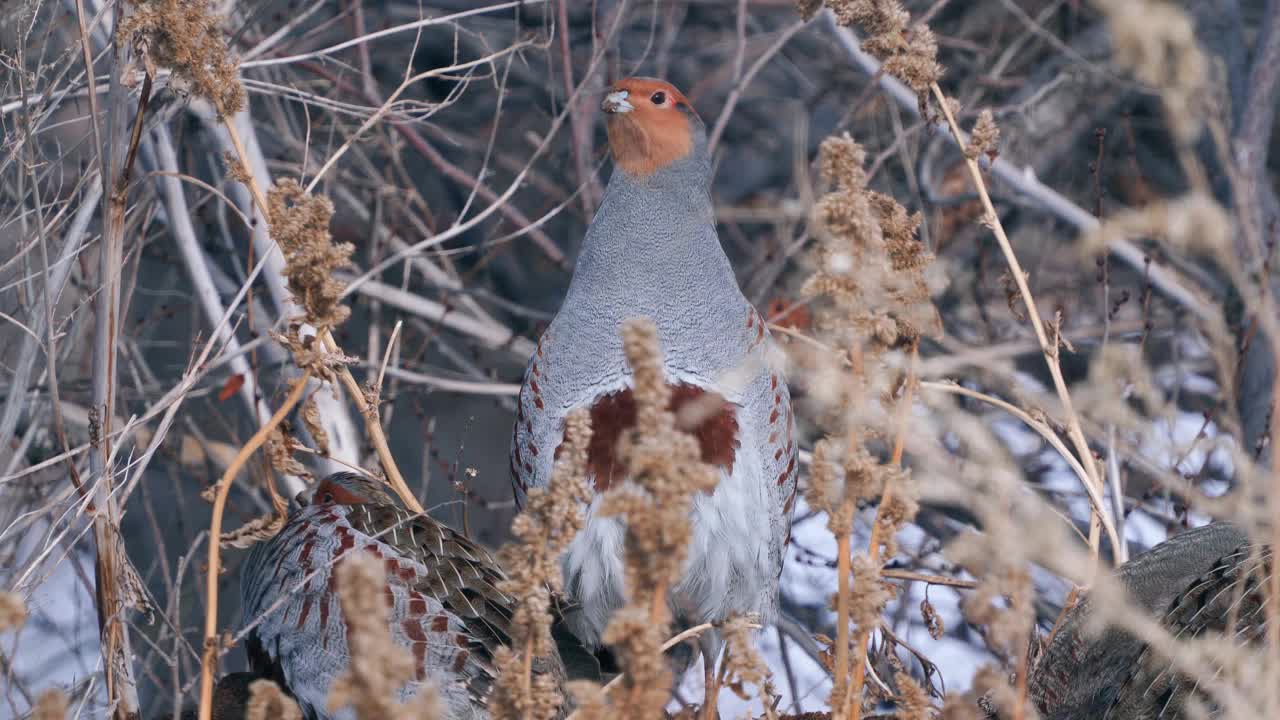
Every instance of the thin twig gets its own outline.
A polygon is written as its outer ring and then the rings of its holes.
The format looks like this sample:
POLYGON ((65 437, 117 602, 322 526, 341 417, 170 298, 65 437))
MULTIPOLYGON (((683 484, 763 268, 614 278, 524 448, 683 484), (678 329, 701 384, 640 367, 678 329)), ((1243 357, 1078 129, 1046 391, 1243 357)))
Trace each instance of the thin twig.
MULTIPOLYGON (((1104 485, 1063 377, 1058 358, 1060 343, 1056 332, 1051 343, 1027 282, 1027 274, 1023 271, 992 202, 976 158, 965 156, 964 160, 985 212, 987 221, 1002 251, 1026 308, 1060 402, 1063 406, 1068 432, 1093 491, 1101 498, 1104 485)), ((937 83, 932 83, 931 90, 957 143, 962 144, 962 133, 956 121, 946 97, 937 83)), ((1100 502, 1093 506, 1092 513, 1105 527, 1114 548, 1120 546, 1113 521, 1104 504, 1100 502)), ((1099 552, 1095 537, 1091 532, 1091 554, 1096 558, 1099 552)))

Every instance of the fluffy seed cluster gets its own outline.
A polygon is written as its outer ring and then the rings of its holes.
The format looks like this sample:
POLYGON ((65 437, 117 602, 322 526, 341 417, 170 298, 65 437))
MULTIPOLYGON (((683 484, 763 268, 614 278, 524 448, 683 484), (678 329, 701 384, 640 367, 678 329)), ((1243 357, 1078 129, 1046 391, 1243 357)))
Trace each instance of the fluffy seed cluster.
POLYGON ((725 641, 727 650, 725 655, 726 673, 726 684, 740 699, 747 700, 751 698, 745 686, 749 684, 755 687, 757 697, 768 698, 774 695, 768 669, 753 640, 751 623, 748 617, 736 615, 727 620, 720 628, 721 634, 725 641))
POLYGON ((390 633, 388 622, 388 606, 384 591, 387 586, 384 565, 366 552, 344 557, 336 569, 340 602, 346 627, 350 657, 348 667, 332 685, 328 698, 328 711, 336 712, 345 707, 353 707, 357 717, 370 718, 412 717, 422 719, 444 717, 435 688, 423 683, 417 693, 404 704, 398 702, 399 690, 415 678, 414 660, 407 650, 395 643, 390 633))
POLYGON ((27 615, 26 605, 19 594, 10 592, 0 592, 0 632, 21 627, 25 623, 27 615))
MULTIPOLYGON (((851 560, 852 590, 848 598, 831 598, 843 624, 852 621, 859 633, 845 648, 838 638, 833 650, 836 660, 832 707, 840 707, 856 690, 844 673, 863 662, 867 633, 874 629, 893 591, 880 580, 882 560, 896 554, 896 531, 916 514, 918 489, 909 472, 899 467, 897 461, 881 462, 872 449, 897 431, 915 377, 904 369, 904 349, 916 348, 922 336, 937 334, 941 328, 930 285, 933 257, 915 236, 922 216, 909 213, 891 197, 868 189, 863 148, 846 133, 823 142, 818 163, 822 178, 831 189, 816 204, 814 222, 817 241, 810 258, 814 270, 802 290, 812 301, 815 333, 822 347, 833 350, 798 359, 824 404, 816 409, 828 435, 816 443, 805 497, 811 508, 825 513, 842 553, 850 549, 855 514, 862 503, 880 499, 874 529, 875 547, 851 560)), ((868 21, 880 30, 905 22, 905 15, 881 3, 845 3, 846 20, 868 21)))
POLYGON ((589 412, 580 409, 566 419, 565 442, 554 466, 552 478, 547 488, 536 488, 529 491, 524 511, 513 520, 512 532, 517 542, 502 549, 498 559, 507 570, 508 578, 497 585, 499 590, 512 596, 516 601, 511 623, 512 648, 503 647, 496 652, 494 661, 499 673, 489 705, 493 717, 515 717, 544 720, 556 717, 563 699, 554 679, 546 674, 532 676, 533 659, 555 653, 551 632, 553 595, 562 591, 562 578, 559 557, 584 524, 583 508, 591 501, 592 491, 587 478, 587 457, 591 434, 589 412))
POLYGON ((32 710, 31 715, 32 720, 64 720, 67 716, 69 705, 68 697, 60 690, 56 689, 49 689, 40 693, 32 710))
POLYGON ((921 95, 928 93, 930 86, 941 77, 944 68, 936 61, 937 43, 932 31, 925 25, 910 26, 910 15, 897 0, 831 0, 829 5, 840 25, 858 25, 868 35, 862 44, 863 49, 881 61, 885 71, 900 79, 921 95))
POLYGON ((257 680, 249 685, 250 696, 246 709, 245 720, 302 720, 301 710, 293 700, 282 692, 279 686, 269 680, 257 680))
POLYGON ((1193 142, 1201 131, 1204 118, 1208 117, 1209 64, 1196 39, 1194 24, 1183 9, 1163 0, 1107 0, 1096 3, 1107 17, 1116 63, 1131 70, 1137 79, 1159 90, 1166 106, 1166 116, 1178 140, 1184 143, 1193 142))
MULTIPOLYGON (((1007 666, 1016 666, 1025 655, 1034 629, 1034 591, 1025 556, 1015 551, 992 552, 991 537, 1004 538, 1011 542, 999 547, 1008 548, 1016 536, 1008 519, 993 510, 984 512, 984 528, 991 536, 986 537, 971 533, 960 536, 948 546, 946 554, 981 580, 979 584, 965 599, 961 606, 965 617, 969 622, 985 628, 987 646, 1002 658, 1007 666)), ((1009 674, 999 666, 989 665, 980 669, 974 680, 972 701, 981 696, 982 701, 998 709, 1001 716, 1024 715, 1030 708, 1015 709, 1019 702, 1018 695, 1009 682, 1009 674)))
POLYGON ((988 109, 983 109, 980 114, 970 134, 969 142, 964 150, 964 154, 971 159, 975 159, 984 154, 994 161, 998 153, 999 129, 994 120, 992 112, 988 109))
POLYGON ((804 294, 826 301, 819 304, 818 330, 836 336, 844 345, 858 336, 876 338, 885 349, 913 341, 923 335, 935 335, 941 328, 938 313, 932 304, 929 271, 934 258, 915 236, 922 219, 920 213, 910 214, 890 196, 867 189, 863 148, 846 133, 823 141, 818 161, 823 179, 834 187, 816 203, 815 218, 820 234, 813 256, 815 271, 804 286, 804 294))
POLYGON ((909 213, 891 197, 868 189, 863 148, 846 133, 823 142, 818 161, 822 178, 832 188, 816 204, 814 221, 818 241, 809 258, 814 270, 801 291, 813 301, 815 333, 836 354, 820 354, 800 360, 816 383, 821 381, 827 406, 819 409, 832 436, 822 455, 835 464, 831 473, 815 472, 806 497, 813 507, 840 514, 831 521, 846 526, 853 508, 839 509, 838 505, 880 496, 887 473, 860 445, 868 439, 883 437, 893 424, 888 411, 904 389, 899 350, 940 331, 942 325, 931 298, 936 280, 932 255, 915 236, 922 216, 909 213), (840 476, 835 468, 843 468, 845 488, 830 484, 840 476))
POLYGON ((326 197, 307 194, 296 180, 279 179, 268 194, 268 216, 271 233, 283 252, 286 264, 285 273, 295 300, 305 308, 307 322, 318 327, 331 329, 343 323, 351 311, 340 302, 346 284, 334 278, 335 270, 349 266, 354 247, 349 243, 334 244, 328 228, 333 214, 333 205, 326 197))
POLYGON ((157 64, 171 68, 176 78, 189 84, 192 92, 210 102, 220 116, 233 115, 245 106, 245 93, 238 76, 238 61, 230 52, 209 0, 141 0, 131 4, 132 8, 119 27, 119 34, 124 41, 135 40, 140 48, 157 64))
POLYGON ((661 650, 670 625, 665 593, 682 572, 692 531, 688 517, 693 497, 699 493, 713 491, 718 481, 718 470, 702 462, 697 438, 679 430, 675 416, 668 410, 670 391, 665 379, 656 327, 648 320, 631 320, 623 326, 624 353, 633 374, 637 418, 635 428, 621 439, 620 454, 630 481, 611 490, 601 498, 600 513, 623 517, 627 526, 625 545, 625 582, 629 603, 615 614, 602 637, 622 659, 624 702, 614 706, 627 717, 647 718, 660 716, 669 696, 671 674, 661 650))

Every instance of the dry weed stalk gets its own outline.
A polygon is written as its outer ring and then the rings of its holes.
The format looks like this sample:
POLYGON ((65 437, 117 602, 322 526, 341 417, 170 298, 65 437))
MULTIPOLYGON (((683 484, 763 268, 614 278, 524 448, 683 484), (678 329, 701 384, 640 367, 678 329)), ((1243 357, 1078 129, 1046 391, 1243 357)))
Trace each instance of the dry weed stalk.
MULTIPOLYGON (((984 210, 983 222, 993 231, 1027 311, 1066 417, 1065 426, 1086 475, 1080 479, 1090 497, 1093 515, 1090 544, 1095 557, 1098 553, 1099 527, 1105 531, 1113 547, 1120 546, 1113 522, 1103 501, 1104 484, 1063 378, 1058 358, 1059 342, 1056 332, 1052 340, 1038 311, 1023 271, 992 202, 976 158, 979 154, 992 152, 997 132, 993 122, 982 121, 980 137, 971 145, 955 119, 954 103, 944 95, 937 83, 937 75, 922 84, 926 78, 918 73, 903 74, 901 60, 892 68, 889 61, 913 53, 927 52, 929 48, 918 43, 914 45, 905 31, 907 16, 895 0, 849 0, 850 11, 842 13, 832 5, 841 24, 855 22, 871 35, 863 44, 867 52, 882 61, 886 69, 920 93, 922 106, 930 93, 934 97, 956 142, 963 148, 973 148, 978 152, 966 152, 964 160, 984 210)), ((933 62, 931 55, 918 57, 912 63, 913 67, 933 62)))
POLYGON ((1009 519, 1012 509, 995 500, 980 510, 983 520, 984 536, 973 533, 962 535, 949 545, 947 554, 981 580, 974 592, 965 598, 962 609, 967 620, 985 629, 986 644, 1009 666, 1014 668, 1014 682, 1011 688, 1007 673, 997 667, 988 666, 981 669, 975 679, 975 693, 999 709, 1001 716, 1020 720, 1036 713, 1027 703, 1030 644, 1034 627, 1034 589, 1028 569, 1028 558, 1012 547, 1018 534, 1009 519))
POLYGON ((534 658, 549 656, 556 651, 551 633, 553 596, 562 590, 562 575, 559 558, 585 522, 583 508, 589 504, 593 493, 587 481, 587 454, 591 436, 590 417, 585 410, 570 413, 565 424, 565 444, 556 459, 549 487, 530 489, 524 509, 512 522, 512 532, 518 542, 502 549, 499 558, 508 575, 497 589, 514 597, 516 604, 511 623, 512 648, 499 648, 493 661, 499 673, 490 702, 490 712, 496 717, 515 717, 543 720, 555 718, 564 700, 549 674, 533 675, 534 658))
POLYGON ((810 506, 827 514, 828 526, 837 539, 837 636, 834 651, 832 706, 834 717, 860 716, 867 640, 890 596, 880 581, 881 550, 894 554, 894 531, 914 515, 917 490, 908 473, 899 468, 905 440, 905 423, 914 387, 915 349, 921 336, 937 333, 941 325, 931 299, 931 256, 914 236, 921 217, 910 215, 891 198, 867 189, 864 150, 847 135, 824 140, 819 159, 821 174, 833 189, 819 200, 815 209, 819 240, 813 254, 816 267, 803 291, 817 302, 816 328, 824 345, 839 349, 839 357, 817 359, 819 382, 825 369, 831 387, 839 388, 825 416, 832 433, 816 444, 806 499, 810 506), (859 503, 880 499, 867 555, 852 559, 851 544, 854 517, 859 503), (866 444, 885 437, 887 427, 896 427, 890 463, 878 464, 866 444), (901 347, 908 347, 910 369, 902 373, 901 347), (857 639, 849 641, 849 620, 857 625, 857 639), (856 595, 851 593, 850 581, 856 581, 856 595), (896 409, 896 423, 888 416, 896 409))
MULTIPOLYGON (((207 0, 148 0, 125 34, 141 47, 154 48, 151 58, 172 67, 177 76, 192 80, 192 91, 213 104, 236 152, 228 163, 228 175, 247 184, 255 204, 268 222, 271 234, 290 262, 286 272, 291 290, 306 309, 306 322, 316 327, 316 342, 298 340, 290 349, 304 344, 306 350, 336 356, 323 363, 334 372, 364 417, 367 430, 392 487, 413 512, 424 511, 405 482, 391 453, 378 417, 377 402, 370 402, 360 385, 343 365, 346 359, 330 333, 350 312, 338 302, 343 288, 330 276, 334 268, 345 264, 352 249, 349 245, 334 245, 327 227, 333 208, 327 199, 310 196, 292 179, 279 182, 269 198, 248 171, 248 157, 231 116, 245 107, 243 86, 216 21, 211 17, 207 0)), ((317 369, 316 377, 329 378, 328 372, 317 369)))
MULTIPOLYGON (((201 666, 201 687, 199 713, 199 720, 211 720, 215 667, 221 649, 217 634, 218 578, 220 571, 220 542, 212 539, 208 544, 206 579, 207 596, 204 641, 201 666)), ((311 375, 309 370, 295 381, 286 399, 269 420, 250 439, 240 451, 214 487, 214 498, 210 524, 210 538, 221 538, 221 525, 227 497, 232 483, 243 466, 301 399, 311 375)))
POLYGON ((633 374, 637 417, 635 428, 622 438, 620 452, 629 482, 613 489, 600 498, 599 513, 619 516, 626 522, 625 581, 629 602, 615 613, 602 638, 620 655, 626 700, 612 705, 624 717, 647 718, 660 716, 669 696, 672 677, 662 649, 670 622, 666 592, 683 570, 691 531, 689 520, 692 500, 697 493, 713 491, 720 475, 712 466, 702 462, 697 439, 678 429, 674 415, 668 409, 670 389, 664 376, 656 327, 648 320, 631 320, 622 329, 626 357, 633 374))
POLYGON ((751 696, 745 686, 749 684, 755 687, 755 696, 762 700, 767 718, 774 720, 776 716, 770 701, 775 695, 772 679, 767 666, 753 640, 752 629, 758 626, 742 616, 732 616, 719 628, 726 644, 722 672, 724 679, 719 685, 729 687, 741 700, 749 700, 751 696))
POLYGON ((389 608, 385 591, 387 584, 384 564, 367 553, 359 552, 342 558, 335 570, 342 612, 347 629, 347 640, 350 659, 347 667, 331 686, 327 701, 331 713, 350 706, 360 718, 389 718, 410 717, 422 720, 444 717, 437 691, 430 683, 421 683, 412 697, 401 703, 399 697, 404 687, 415 680, 415 662, 411 654, 392 639, 388 622, 389 608))

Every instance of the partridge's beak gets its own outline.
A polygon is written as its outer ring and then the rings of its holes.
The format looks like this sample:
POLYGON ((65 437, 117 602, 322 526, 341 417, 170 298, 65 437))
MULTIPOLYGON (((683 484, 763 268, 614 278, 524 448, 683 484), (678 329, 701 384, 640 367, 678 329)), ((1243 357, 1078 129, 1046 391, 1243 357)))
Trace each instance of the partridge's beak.
POLYGON ((625 90, 617 90, 606 95, 601 104, 601 108, 605 113, 614 114, 621 114, 629 112, 636 108, 626 100, 629 95, 629 91, 625 90))
POLYGON ((305 488, 295 495, 294 499, 297 504, 302 507, 310 506, 316 486, 312 485, 305 488))

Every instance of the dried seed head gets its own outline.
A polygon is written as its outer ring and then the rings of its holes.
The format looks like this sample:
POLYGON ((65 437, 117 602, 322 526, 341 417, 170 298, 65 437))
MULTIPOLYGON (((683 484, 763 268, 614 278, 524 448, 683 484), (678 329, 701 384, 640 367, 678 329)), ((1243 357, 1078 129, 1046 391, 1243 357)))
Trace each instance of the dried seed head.
POLYGON ((0 632, 19 628, 25 623, 27 616, 26 605, 21 596, 12 592, 0 592, 0 632))
POLYGON ((491 714, 496 717, 521 717, 541 720, 557 717, 564 697, 554 679, 540 675, 527 679, 523 656, 526 652, 535 657, 545 657, 555 652, 551 631, 553 617, 551 613, 552 593, 561 591, 562 579, 559 557, 584 524, 584 509, 594 494, 587 480, 587 459, 591 438, 590 416, 586 410, 578 410, 567 418, 563 444, 558 452, 549 486, 528 491, 524 511, 513 520, 512 530, 517 542, 502 548, 498 557, 508 572, 508 578, 498 584, 498 589, 516 599, 510 630, 514 652, 504 648, 494 657, 498 675, 489 705, 491 714))
POLYGON ((40 693, 31 714, 32 720, 62 720, 66 718, 69 705, 67 696, 60 689, 49 689, 40 693))
POLYGON ((346 284, 334 278, 334 272, 349 265, 354 246, 348 243, 334 244, 328 230, 334 207, 327 197, 308 195, 294 179, 280 179, 268 194, 268 215, 271 234, 283 252, 286 261, 285 274, 289 281, 289 288, 295 299, 306 311, 306 322, 317 327, 331 329, 343 323, 350 314, 350 309, 340 303, 346 284))
POLYGON ((766 664, 760 654, 752 637, 751 619, 740 615, 734 615, 725 622, 720 630, 727 646, 726 662, 728 670, 727 684, 740 699, 747 700, 751 697, 743 685, 749 684, 755 686, 757 696, 767 697, 771 694, 767 689, 771 682, 771 677, 766 664))
POLYGON ((832 0, 829 5, 840 25, 858 25, 868 35, 861 44, 864 50, 881 61, 885 71, 899 78, 922 96, 941 76, 943 69, 936 61, 937 43, 931 31, 925 25, 909 26, 910 15, 897 0, 832 0))
POLYGON ((387 582, 384 565, 368 553, 359 552, 340 559, 336 571, 340 603, 347 630, 347 641, 350 657, 347 668, 332 684, 328 698, 328 708, 331 713, 350 706, 358 717, 410 717, 427 718, 444 717, 435 688, 427 683, 420 684, 418 692, 404 705, 398 702, 399 690, 415 678, 415 663, 409 652, 393 640, 388 623, 387 582))
POLYGON ((983 109, 980 114, 970 135, 969 142, 964 151, 965 156, 974 159, 981 155, 985 154, 993 161, 998 153, 999 130, 989 109, 983 109))
POLYGON ((930 720, 934 709, 927 692, 906 672, 900 671, 895 674, 894 679, 899 691, 899 695, 897 699, 898 712, 897 717, 907 720, 930 720))
POLYGON ((210 102, 219 116, 224 117, 238 113, 245 105, 245 92, 238 76, 238 59, 232 55, 208 0, 138 0, 119 26, 118 35, 126 43, 135 41, 142 52, 157 64, 171 68, 177 79, 190 85, 192 92, 210 102))
POLYGON ((250 696, 246 709, 245 720, 302 720, 301 710, 293 699, 284 694, 278 685, 269 680, 262 679, 252 682, 249 687, 250 696))
POLYGON ((1116 63, 1131 70, 1139 80, 1160 90, 1166 109, 1166 116, 1181 143, 1192 143, 1199 135, 1208 112, 1209 66, 1195 36, 1194 24, 1184 10, 1162 0, 1110 0, 1098 3, 1107 18, 1116 63))

